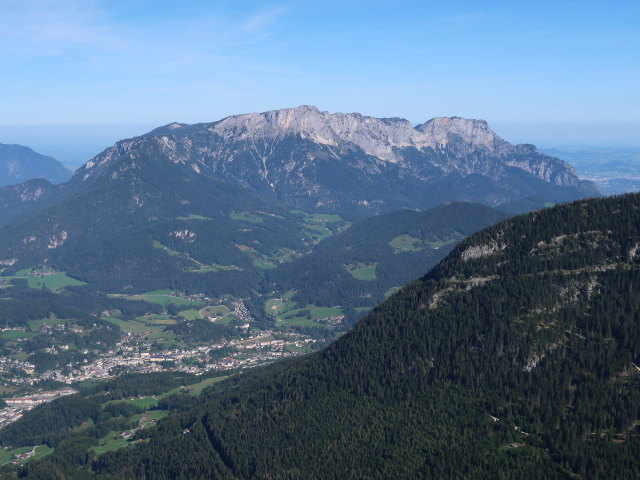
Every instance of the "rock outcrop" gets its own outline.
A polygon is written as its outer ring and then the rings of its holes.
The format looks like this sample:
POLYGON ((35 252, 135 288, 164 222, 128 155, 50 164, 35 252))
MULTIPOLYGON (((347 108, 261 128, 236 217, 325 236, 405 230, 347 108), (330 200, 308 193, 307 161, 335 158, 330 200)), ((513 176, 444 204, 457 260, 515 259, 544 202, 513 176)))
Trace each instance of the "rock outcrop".
POLYGON ((347 212, 356 210, 362 214, 379 213, 399 208, 428 208, 444 201, 477 201, 494 206, 531 197, 557 202, 599 194, 593 184, 579 179, 570 165, 561 160, 541 153, 533 145, 512 145, 495 134, 485 121, 457 117, 433 119, 415 127, 402 118, 374 118, 358 114, 328 113, 311 106, 232 116, 213 123, 190 125, 175 123, 157 129, 144 136, 119 142, 90 161, 75 173, 74 182, 90 182, 115 161, 121 161, 123 169, 136 168, 145 157, 152 156, 187 165, 200 174, 237 183, 253 191, 274 197, 296 207, 347 212))

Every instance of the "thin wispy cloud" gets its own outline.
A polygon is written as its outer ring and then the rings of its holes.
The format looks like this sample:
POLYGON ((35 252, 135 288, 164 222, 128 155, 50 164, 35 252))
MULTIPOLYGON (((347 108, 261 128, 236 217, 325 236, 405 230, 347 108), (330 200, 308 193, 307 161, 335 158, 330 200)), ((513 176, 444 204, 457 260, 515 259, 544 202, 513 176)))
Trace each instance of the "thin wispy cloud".
POLYGON ((103 70, 109 68, 127 71, 141 71, 145 69, 159 73, 174 69, 201 67, 205 65, 222 65, 242 59, 241 47, 264 41, 268 37, 274 34, 274 26, 290 9, 286 7, 280 7, 248 13, 238 18, 231 18, 228 12, 208 10, 203 16, 184 20, 165 19, 164 23, 144 22, 139 23, 114 19, 102 7, 101 2, 72 0, 60 1, 41 0, 20 2, 0 0, 0 56, 22 60, 31 57, 73 57, 74 61, 103 70))
POLYGON ((386 113, 413 118, 433 109, 445 115, 449 109, 461 115, 491 117, 491 111, 505 117, 540 118, 552 110, 570 118, 579 100, 601 119, 636 118, 639 46, 637 1, 625 0, 614 5, 543 0, 541 4, 459 1, 455 5, 429 0, 342 0, 274 1, 190 0, 179 2, 161 0, 0 0, 0 62, 2 91, 12 93, 3 103, 3 115, 14 123, 108 121, 162 123, 169 120, 206 121, 224 114, 310 103, 326 109, 386 113), (503 114, 516 100, 518 108, 503 114))
POLYGON ((273 9, 259 12, 252 15, 250 17, 240 24, 238 30, 240 34, 252 37, 263 37, 272 33, 270 30, 280 18, 291 10, 289 7, 278 7, 273 9))
POLYGON ((94 49, 116 49, 121 47, 121 40, 111 29, 103 13, 93 1, 70 1, 60 2, 45 0, 20 2, 0 0, 0 52, 5 55, 50 56, 60 56, 71 51, 94 49))

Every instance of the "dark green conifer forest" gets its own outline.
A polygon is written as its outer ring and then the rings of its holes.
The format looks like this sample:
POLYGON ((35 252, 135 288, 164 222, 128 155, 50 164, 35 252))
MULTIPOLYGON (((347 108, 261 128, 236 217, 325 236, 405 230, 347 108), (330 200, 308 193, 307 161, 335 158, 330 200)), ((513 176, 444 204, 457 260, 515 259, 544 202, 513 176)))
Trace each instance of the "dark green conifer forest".
MULTIPOLYGON (((583 200, 507 220, 467 238, 431 271, 376 307, 340 339, 319 352, 232 377, 213 386, 181 406, 180 393, 163 404, 170 414, 154 429, 142 431, 136 445, 97 456, 89 450, 99 432, 63 435, 49 441, 57 445, 55 452, 42 460, 29 462, 17 475, 24 478, 282 479, 495 478, 640 478, 640 293, 640 194, 601 199, 583 200)), ((86 391, 64 402, 77 402, 76 415, 121 421, 118 405, 100 413, 94 408, 95 396, 105 393, 86 391)), ((36 431, 17 429, 2 432, 3 443, 19 444, 22 436, 45 436, 62 422, 72 430, 79 420, 72 415, 57 414, 56 424, 36 431)), ((67 411, 63 401, 55 401, 49 408, 67 411)))

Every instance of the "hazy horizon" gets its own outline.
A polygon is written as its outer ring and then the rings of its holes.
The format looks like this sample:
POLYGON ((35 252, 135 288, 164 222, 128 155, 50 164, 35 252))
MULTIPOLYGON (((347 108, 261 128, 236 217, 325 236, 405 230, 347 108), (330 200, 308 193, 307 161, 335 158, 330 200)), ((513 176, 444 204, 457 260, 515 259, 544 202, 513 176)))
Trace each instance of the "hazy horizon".
MULTIPOLYGON (((138 124, 98 125, 50 125, 16 126, 0 125, 0 143, 24 145, 41 154, 51 156, 63 163, 69 169, 74 170, 99 153, 120 140, 144 134, 164 124, 138 124)), ((640 125, 555 124, 515 123, 489 122, 489 126, 501 137, 512 144, 529 143, 542 150, 552 148, 603 148, 640 149, 640 137, 633 136, 633 132, 640 132, 640 125)), ((415 125, 426 121, 433 117, 422 119, 411 119, 411 123, 415 125)), ((221 118, 211 118, 209 123, 221 118)))
MULTIPOLYGON (((58 1, 10 2, 0 0, 0 61, 4 72, 0 84, 4 92, 2 125, 82 125, 89 132, 110 125, 138 125, 148 129, 175 121, 187 123, 209 122, 234 114, 310 104, 331 112, 357 112, 376 117, 400 116, 417 123, 439 115, 486 119, 499 134, 514 143, 565 144, 585 141, 634 143, 640 130, 640 30, 640 4, 627 0, 612 3, 543 0, 533 3, 490 0, 481 3, 462 0, 453 4, 431 1, 403 0, 310 1, 301 3, 206 1, 175 2, 140 0, 125 2, 62 0, 58 1), (561 125, 625 126, 624 133, 594 129, 581 137, 575 128, 561 125)), ((141 134, 145 130, 113 128, 119 135, 98 135, 97 147, 106 146, 121 137, 141 134)), ((2 135, 0 142, 17 141, 2 135)))

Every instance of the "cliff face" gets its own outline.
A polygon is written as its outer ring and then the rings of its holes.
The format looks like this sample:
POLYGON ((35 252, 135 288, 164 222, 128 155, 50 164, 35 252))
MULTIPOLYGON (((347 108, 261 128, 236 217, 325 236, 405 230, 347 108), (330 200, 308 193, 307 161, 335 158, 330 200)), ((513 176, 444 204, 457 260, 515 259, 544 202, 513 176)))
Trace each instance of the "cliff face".
POLYGON ((74 182, 87 182, 99 177, 101 172, 116 160, 127 164, 151 155, 164 157, 167 161, 184 164, 201 174, 233 182, 258 193, 270 195, 296 207, 368 214, 388 211, 398 208, 428 208, 444 201, 466 200, 477 201, 493 206, 533 196, 555 202, 599 194, 592 183, 580 180, 568 163, 541 153, 532 145, 512 145, 495 134, 483 120, 470 120, 457 117, 433 119, 414 128, 407 120, 396 118, 374 118, 357 114, 327 113, 309 105, 295 108, 232 116, 214 123, 191 125, 174 123, 155 130, 144 136, 119 142, 90 161, 75 174, 74 182))

